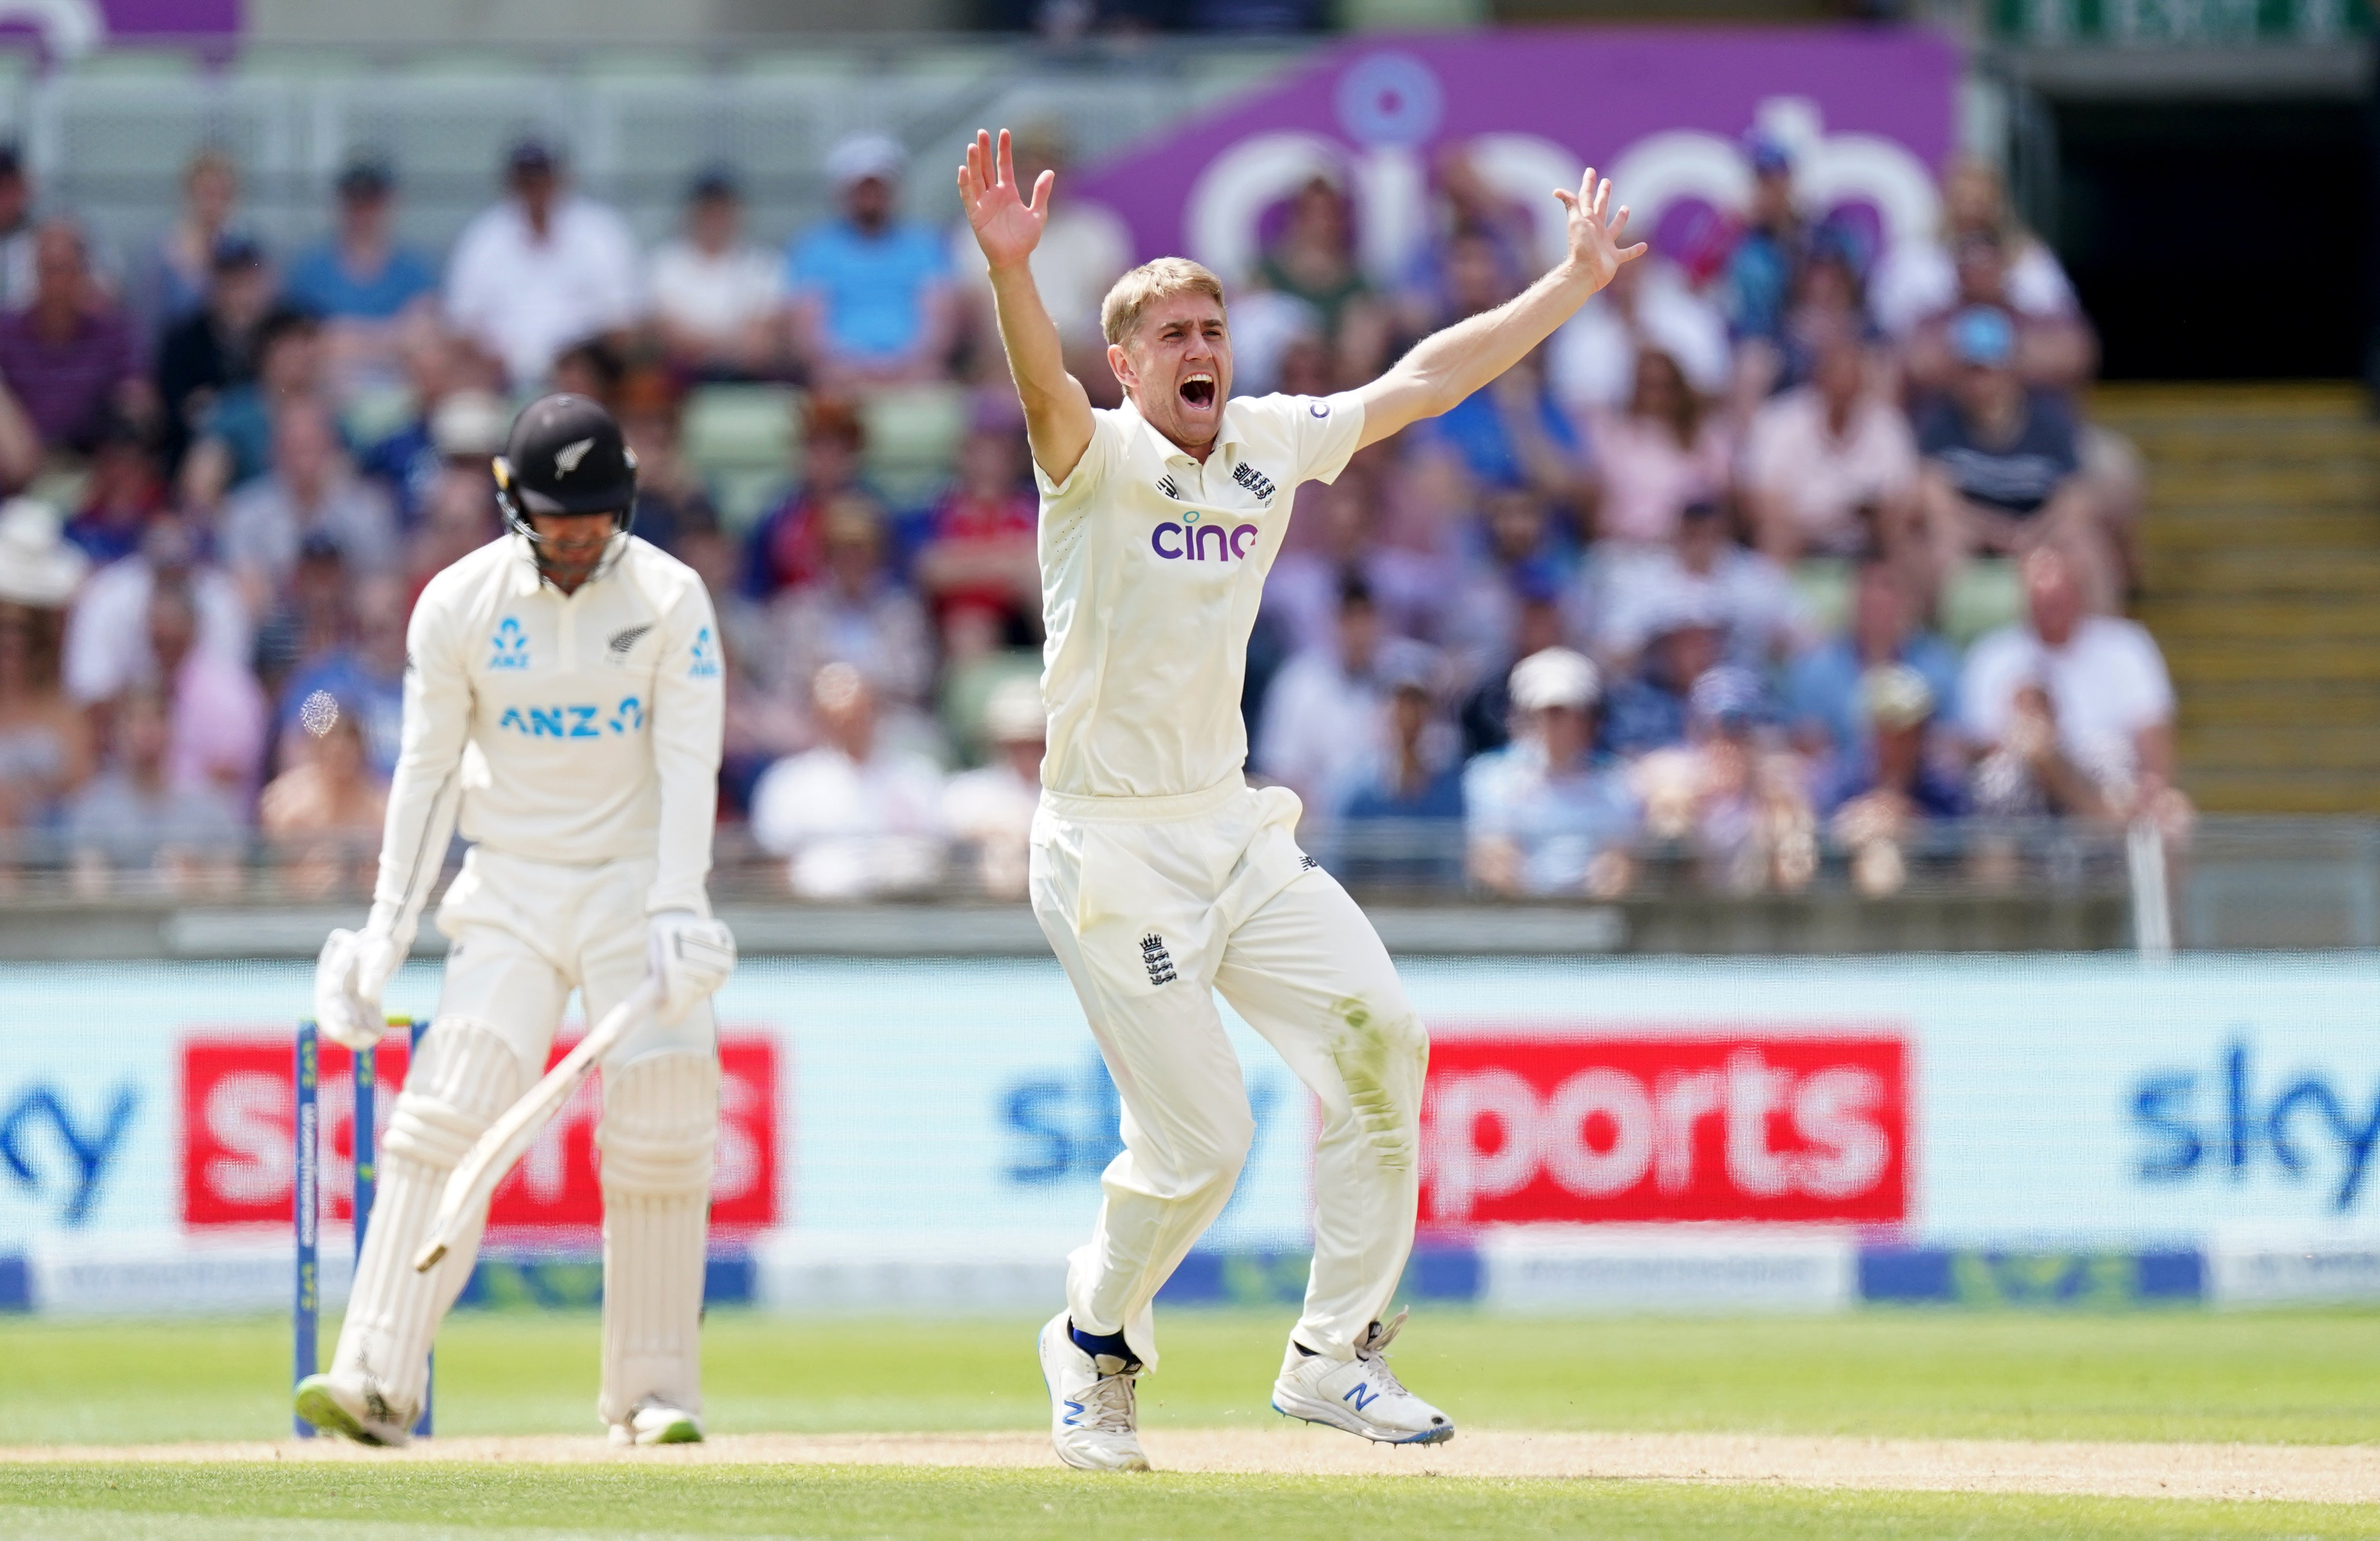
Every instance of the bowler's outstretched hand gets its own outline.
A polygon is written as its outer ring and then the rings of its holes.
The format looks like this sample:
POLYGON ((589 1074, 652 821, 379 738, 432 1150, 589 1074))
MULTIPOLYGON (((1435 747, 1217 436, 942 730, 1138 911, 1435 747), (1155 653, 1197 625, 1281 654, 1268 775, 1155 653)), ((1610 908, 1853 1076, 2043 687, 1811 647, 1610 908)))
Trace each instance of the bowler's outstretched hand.
POLYGON ((1009 130, 1002 128, 998 135, 996 150, 990 133, 979 129, 957 175, 958 188, 968 221, 989 264, 995 268, 1025 261, 1039 241, 1049 212, 1055 172, 1043 170, 1027 203, 1017 187, 1009 130))
POLYGON ((1570 261, 1591 276, 1597 290, 1609 282, 1619 266, 1646 252, 1644 241, 1621 249, 1618 244, 1625 231, 1631 214, 1628 206, 1622 205, 1607 218, 1611 188, 1609 178, 1598 181, 1594 167, 1587 167, 1576 194, 1557 188, 1552 195, 1568 209, 1567 233, 1570 261))

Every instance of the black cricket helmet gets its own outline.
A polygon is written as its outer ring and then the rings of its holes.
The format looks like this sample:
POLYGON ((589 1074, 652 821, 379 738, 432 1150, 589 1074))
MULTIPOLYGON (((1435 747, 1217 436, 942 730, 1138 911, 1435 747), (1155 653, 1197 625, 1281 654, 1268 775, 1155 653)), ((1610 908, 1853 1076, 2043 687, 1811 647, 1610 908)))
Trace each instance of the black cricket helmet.
POLYGON ((578 394, 559 393, 541 397, 522 409, 513 423, 504 453, 492 462, 498 501, 508 527, 525 536, 535 546, 542 544, 528 518, 533 515, 613 515, 616 535, 625 535, 634 520, 638 463, 613 415, 598 402, 578 394))

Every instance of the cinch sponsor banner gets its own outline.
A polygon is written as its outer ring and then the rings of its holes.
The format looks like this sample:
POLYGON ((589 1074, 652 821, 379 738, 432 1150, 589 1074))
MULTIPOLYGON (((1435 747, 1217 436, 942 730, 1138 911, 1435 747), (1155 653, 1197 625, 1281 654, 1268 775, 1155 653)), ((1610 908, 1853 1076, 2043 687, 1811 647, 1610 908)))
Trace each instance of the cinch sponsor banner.
POLYGON ((1546 1035, 1454 1036, 1433 1050, 1426 1093, 1422 1217, 1432 1225, 1527 1222, 1749 1221, 1897 1223, 1906 1218, 1909 1128, 1906 1045, 1899 1036, 1678 1035, 1548 1038, 1546 1035))
MULTIPOLYGON (((289 1223, 293 1171, 294 1060, 287 1035, 208 1031, 181 1044, 181 1222, 190 1231, 289 1223)), ((712 1189, 713 1229, 729 1233, 777 1224, 778 1045, 769 1035, 729 1030, 721 1034, 721 1117, 712 1189)), ((599 1081, 590 1077, 544 1130, 491 1200, 489 1235, 499 1244, 511 1232, 576 1232, 589 1240, 600 1231, 601 1206, 594 1139, 601 1105, 599 1081)), ((355 1109, 351 1055, 327 1042, 320 1048, 319 1097, 324 1219, 345 1224, 352 1219, 355 1109)), ((376 1141, 383 1143, 410 1057, 404 1042, 393 1037, 377 1053, 376 1141)), ((548 1063, 557 1062, 576 1041, 576 1036, 554 1042, 548 1063)))

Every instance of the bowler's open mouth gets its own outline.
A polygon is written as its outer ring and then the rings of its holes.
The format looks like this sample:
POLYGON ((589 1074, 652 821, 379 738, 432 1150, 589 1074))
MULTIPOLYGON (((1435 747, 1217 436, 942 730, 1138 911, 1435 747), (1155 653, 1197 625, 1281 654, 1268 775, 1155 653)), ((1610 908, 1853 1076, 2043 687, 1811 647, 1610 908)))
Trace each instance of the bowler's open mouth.
POLYGON ((1203 409, 1209 407, 1214 404, 1216 396, 1216 382, 1213 375, 1200 370, 1186 377, 1180 387, 1180 394, 1184 402, 1194 407, 1203 409))

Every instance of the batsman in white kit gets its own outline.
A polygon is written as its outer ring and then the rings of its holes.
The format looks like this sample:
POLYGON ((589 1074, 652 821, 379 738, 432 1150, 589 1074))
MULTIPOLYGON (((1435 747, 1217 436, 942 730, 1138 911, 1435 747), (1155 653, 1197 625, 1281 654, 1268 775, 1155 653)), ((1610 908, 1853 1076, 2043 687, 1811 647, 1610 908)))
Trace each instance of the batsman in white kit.
POLYGON ((438 574, 422 592, 408 630, 401 754, 393 778, 373 904, 362 932, 334 931, 317 967, 318 1029, 350 1049, 369 1049, 383 1032, 382 993, 406 954, 458 821, 470 849, 437 915, 450 943, 437 1013, 406 1078, 381 1149, 380 1188, 332 1366, 298 1387, 297 1411, 318 1427, 371 1444, 403 1445, 425 1394, 429 1353, 439 1322, 467 1281, 486 1217, 483 1199, 432 1264, 417 1268, 451 1173, 540 1075, 570 992, 578 990, 590 1024, 626 1001, 624 1036, 601 1059, 604 1277, 599 1413, 617 1443, 667 1444, 701 1438, 698 1332, 720 1077, 710 999, 735 964, 733 938, 710 915, 707 892, 724 708, 717 626, 704 585, 691 569, 631 534, 637 465, 611 415, 589 398, 557 394, 524 408, 494 468, 508 533, 438 574))
POLYGON ((1123 275, 1105 299, 1101 322, 1125 405, 1098 411, 1070 374, 1028 265, 1048 212, 1052 173, 1024 196, 1004 132, 978 135, 957 176, 965 212, 989 264, 1002 338, 1025 410, 1038 486, 1048 746, 1031 848, 1031 901, 1072 982, 1121 1098, 1123 1149, 1102 1174, 1103 1202, 1091 1241, 1071 1256, 1066 1303, 1038 1340, 1058 1455, 1082 1469, 1146 1469, 1136 1430, 1135 1377, 1158 1363, 1152 1299, 1230 1197, 1254 1132, 1241 1074, 1212 997, 1219 992, 1279 1053, 1320 1103, 1311 1280, 1271 1397, 1279 1412, 1386 1443, 1434 1443, 1452 1437, 1451 1420, 1402 1385, 1383 1355, 1406 1317, 1381 1321, 1408 1257, 1415 1219, 1427 1036, 1374 929, 1342 888, 1293 843, 1301 804, 1288 789, 1248 787, 1241 700, 1248 636, 1300 482, 1334 479, 1355 451, 1456 406, 1536 348, 1644 246, 1619 247, 1628 211, 1606 217, 1610 189, 1589 170, 1577 192, 1553 191, 1568 210, 1566 258, 1512 301, 1427 337, 1370 385, 1326 397, 1231 398, 1232 356, 1221 284, 1194 261, 1161 258, 1123 275))

